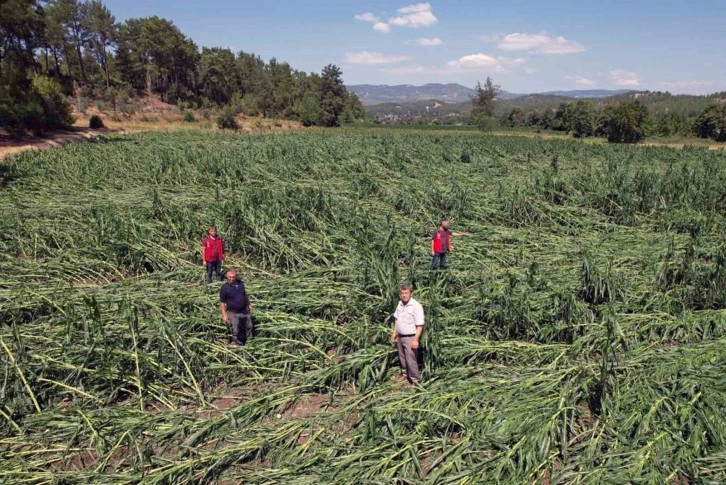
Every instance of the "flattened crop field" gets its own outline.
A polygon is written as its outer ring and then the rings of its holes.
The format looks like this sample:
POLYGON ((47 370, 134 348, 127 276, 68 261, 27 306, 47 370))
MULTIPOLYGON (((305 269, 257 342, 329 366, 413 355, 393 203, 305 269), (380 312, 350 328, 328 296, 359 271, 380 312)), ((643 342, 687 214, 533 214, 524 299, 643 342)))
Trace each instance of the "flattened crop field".
POLYGON ((707 149, 589 145, 571 141, 445 133, 342 131, 257 135, 184 132, 109 136, 48 151, 22 153, 0 165, 0 484, 332 483, 628 483, 726 483, 726 152, 707 149), (230 252, 226 266, 235 266, 251 291, 257 335, 246 347, 230 347, 218 310, 218 283, 205 285, 199 256, 201 239, 208 224, 215 222, 230 252), (398 365, 389 338, 398 285, 408 279, 427 314, 423 346, 423 385, 414 389, 393 381, 398 365), (471 233, 454 239, 448 271, 429 271, 430 234, 441 216, 448 216, 453 230, 471 233))

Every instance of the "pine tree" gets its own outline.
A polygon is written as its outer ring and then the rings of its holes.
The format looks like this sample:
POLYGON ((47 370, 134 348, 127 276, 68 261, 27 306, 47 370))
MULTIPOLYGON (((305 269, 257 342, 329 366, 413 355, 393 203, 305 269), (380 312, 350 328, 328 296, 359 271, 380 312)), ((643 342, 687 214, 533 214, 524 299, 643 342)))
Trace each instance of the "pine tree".
POLYGON ((493 128, 495 121, 493 114, 495 101, 500 91, 500 87, 494 84, 490 77, 487 78, 483 87, 479 81, 475 88, 475 93, 472 99, 473 108, 471 116, 471 124, 476 125, 481 131, 489 131, 493 128))
POLYGON ((320 108, 320 115, 321 121, 324 126, 339 126, 340 122, 340 116, 346 104, 346 90, 341 77, 343 72, 336 66, 331 64, 323 68, 321 83, 320 108))

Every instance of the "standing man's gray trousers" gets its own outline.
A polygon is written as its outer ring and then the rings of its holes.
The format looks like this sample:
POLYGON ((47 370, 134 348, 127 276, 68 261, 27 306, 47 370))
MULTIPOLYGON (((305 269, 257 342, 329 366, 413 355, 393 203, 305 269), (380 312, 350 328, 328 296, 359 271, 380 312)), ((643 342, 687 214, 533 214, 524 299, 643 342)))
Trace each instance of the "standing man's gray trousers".
POLYGON ((418 362, 418 349, 413 349, 411 345, 414 339, 414 335, 410 335, 403 336, 399 333, 397 340, 398 354, 402 375, 408 378, 409 381, 416 383, 420 381, 420 376, 418 362))
POLYGON ((238 313, 227 311, 233 337, 234 343, 238 345, 244 345, 252 337, 253 331, 253 322, 249 313, 238 313))

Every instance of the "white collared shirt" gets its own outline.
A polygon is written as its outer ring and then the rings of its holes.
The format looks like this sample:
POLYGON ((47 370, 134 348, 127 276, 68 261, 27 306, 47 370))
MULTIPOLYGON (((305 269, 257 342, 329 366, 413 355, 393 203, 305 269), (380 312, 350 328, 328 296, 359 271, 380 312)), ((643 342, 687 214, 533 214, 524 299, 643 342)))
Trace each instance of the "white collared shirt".
POLYGON ((424 326, 424 313, 422 305, 418 301, 413 298, 412 297, 405 306, 400 300, 393 315, 396 320, 396 330, 398 334, 406 335, 415 334, 416 327, 424 326))

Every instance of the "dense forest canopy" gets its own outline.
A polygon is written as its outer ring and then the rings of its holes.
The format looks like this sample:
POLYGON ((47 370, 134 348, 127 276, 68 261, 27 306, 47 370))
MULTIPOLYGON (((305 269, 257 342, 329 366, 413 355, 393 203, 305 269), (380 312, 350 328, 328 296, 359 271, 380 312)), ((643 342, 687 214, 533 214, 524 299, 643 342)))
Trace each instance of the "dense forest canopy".
POLYGON ((342 81, 342 71, 330 64, 319 74, 302 72, 274 58, 266 62, 256 54, 215 47, 199 47, 171 21, 160 17, 134 18, 119 23, 101 0, 0 0, 0 126, 32 128, 38 130, 63 126, 72 122, 69 108, 62 103, 65 97, 100 99, 123 111, 130 99, 140 95, 155 95, 163 101, 187 108, 209 108, 226 106, 238 113, 298 119, 305 124, 333 126, 364 117, 362 106, 354 94, 347 91, 342 81))

